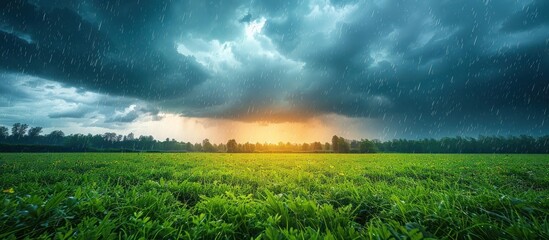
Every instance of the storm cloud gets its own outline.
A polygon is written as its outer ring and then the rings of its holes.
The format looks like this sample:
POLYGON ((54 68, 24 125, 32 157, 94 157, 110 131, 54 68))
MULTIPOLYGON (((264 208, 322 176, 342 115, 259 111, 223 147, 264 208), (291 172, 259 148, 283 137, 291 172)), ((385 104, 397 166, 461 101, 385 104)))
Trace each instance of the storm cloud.
MULTIPOLYGON (((387 0, 365 1, 308 0, 300 1, 183 1, 173 0, 151 1, 115 1, 91 0, 77 1, 9 0, 0 2, 0 72, 37 77, 87 91, 135 101, 140 104, 128 103, 104 122, 131 122, 143 115, 155 116, 161 111, 188 116, 254 122, 297 122, 331 114, 354 118, 375 119, 385 124, 385 132, 400 132, 395 136, 429 136, 435 134, 520 133, 539 134, 548 132, 549 84, 549 4, 546 0, 422 1, 387 0)), ((64 111, 48 113, 49 118, 87 118, 94 109, 75 107, 64 111)), ((1 92, 9 91, 0 87, 1 92)))

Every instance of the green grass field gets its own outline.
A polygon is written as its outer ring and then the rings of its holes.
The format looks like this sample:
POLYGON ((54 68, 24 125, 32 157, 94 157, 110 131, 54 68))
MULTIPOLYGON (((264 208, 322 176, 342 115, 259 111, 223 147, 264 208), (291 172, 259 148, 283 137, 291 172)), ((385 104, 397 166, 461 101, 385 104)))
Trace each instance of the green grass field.
POLYGON ((30 238, 83 239, 109 238, 140 239, 321 239, 412 239, 431 238, 464 239, 549 239, 549 155, 456 155, 402 154, 347 155, 325 154, 176 154, 69 154, 0 154, 0 239, 30 238))

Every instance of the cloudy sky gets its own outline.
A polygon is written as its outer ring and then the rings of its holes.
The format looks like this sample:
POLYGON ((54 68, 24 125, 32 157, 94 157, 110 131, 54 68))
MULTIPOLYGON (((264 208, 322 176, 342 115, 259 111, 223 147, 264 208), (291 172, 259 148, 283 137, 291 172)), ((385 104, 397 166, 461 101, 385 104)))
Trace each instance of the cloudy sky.
POLYGON ((46 132, 57 128, 69 133, 102 133, 108 131, 151 135, 161 139, 168 137, 188 141, 199 141, 206 137, 216 142, 226 142, 230 137, 242 141, 328 141, 333 134, 351 138, 376 138, 381 139, 492 135, 549 134, 549 0, 301 0, 281 1, 261 0, 153 0, 3 0, 0 5, 0 125, 8 126, 18 121, 45 127, 46 132))

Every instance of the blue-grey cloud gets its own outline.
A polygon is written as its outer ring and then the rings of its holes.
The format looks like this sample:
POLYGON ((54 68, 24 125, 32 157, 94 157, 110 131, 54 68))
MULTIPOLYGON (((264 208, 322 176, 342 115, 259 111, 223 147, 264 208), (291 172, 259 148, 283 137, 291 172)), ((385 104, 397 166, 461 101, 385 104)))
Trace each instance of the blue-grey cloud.
POLYGON ((549 2, 542 0, 535 0, 516 12, 507 19, 503 24, 502 30, 509 31, 524 31, 541 26, 549 24, 549 2))
MULTIPOLYGON (((226 118, 247 121, 299 121, 312 117, 333 113, 351 117, 380 119, 392 130, 411 135, 429 135, 432 129, 449 129, 450 133, 496 131, 500 129, 511 129, 515 132, 548 132, 549 83, 549 4, 543 0, 521 1, 409 1, 397 0, 363 1, 350 0, 262 1, 196 1, 174 0, 150 1, 126 1, 10 0, 1 2, 0 27, 0 70, 8 72, 42 77, 90 91, 137 98, 164 111, 199 117, 226 118)), ((126 110, 106 121, 133 121, 146 112, 126 110)), ((72 115, 68 113, 50 113, 52 117, 72 115)))
POLYGON ((76 108, 78 109, 63 110, 65 111, 55 112, 49 113, 48 116, 50 118, 78 118, 76 119, 81 118, 87 117, 86 116, 89 112, 90 114, 90 110, 85 108, 76 108))
POLYGON ((188 91, 194 86, 205 80, 207 74, 192 61, 176 53, 173 44, 162 46, 156 44, 167 37, 166 30, 155 25, 145 26, 142 21, 155 20, 158 24, 165 8, 159 2, 136 8, 126 5, 115 6, 103 1, 91 2, 85 4, 96 17, 95 21, 86 20, 73 9, 63 8, 55 8, 48 10, 21 0, 10 0, 1 2, 0 33, 0 51, 3 56, 0 60, 1 70, 23 73, 40 76, 102 92, 138 97, 151 100, 159 100, 172 97, 188 91), (21 38, 28 35, 28 39, 21 38), (175 51, 168 51, 171 47, 175 51))
POLYGON ((48 128, 55 126, 67 127, 67 123, 88 127, 117 128, 134 122, 162 120, 162 115, 158 108, 138 99, 94 93, 89 91, 68 86, 41 78, 31 77, 25 75, 0 73, 0 80, 2 84, 0 88, 0 125, 10 125, 16 122, 24 122, 38 125, 48 128))

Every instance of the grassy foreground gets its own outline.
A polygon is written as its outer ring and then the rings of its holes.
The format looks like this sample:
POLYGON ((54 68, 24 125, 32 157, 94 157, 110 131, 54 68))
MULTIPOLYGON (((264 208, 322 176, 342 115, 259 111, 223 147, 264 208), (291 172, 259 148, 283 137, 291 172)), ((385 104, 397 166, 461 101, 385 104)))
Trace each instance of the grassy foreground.
POLYGON ((30 238, 83 239, 111 238, 138 239, 251 239, 410 239, 433 238, 466 239, 549 239, 549 155, 455 155, 401 154, 349 155, 323 154, 130 154, 95 153, 91 154, 0 154, 0 239, 30 238))

